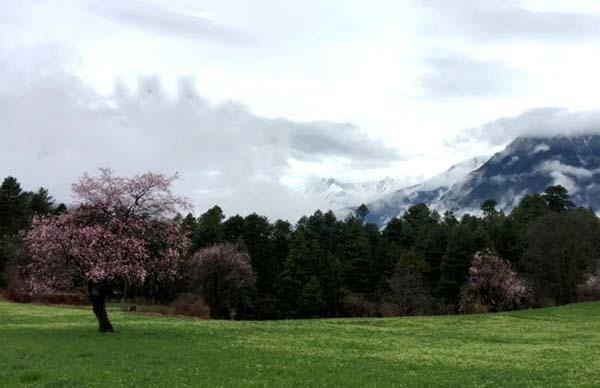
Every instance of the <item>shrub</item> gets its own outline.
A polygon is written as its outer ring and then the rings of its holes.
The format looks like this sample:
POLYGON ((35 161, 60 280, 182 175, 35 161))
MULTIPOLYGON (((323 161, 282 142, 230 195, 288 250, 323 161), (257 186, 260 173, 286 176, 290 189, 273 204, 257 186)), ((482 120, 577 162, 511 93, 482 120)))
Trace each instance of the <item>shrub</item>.
POLYGON ((146 314, 157 315, 155 314, 164 315, 174 315, 174 308, 168 305, 152 304, 147 305, 136 305, 128 307, 123 311, 146 314))
POLYGON ((198 317, 206 319, 210 318, 210 310, 208 306, 201 297, 195 294, 191 293, 186 293, 178 296, 178 298, 170 305, 173 309, 173 314, 180 315, 198 317))
POLYGON ((364 295, 356 293, 350 293, 345 296, 342 303, 343 313, 344 316, 355 317, 373 317, 377 315, 377 309, 375 304, 367 299, 364 295))
POLYGON ((35 303, 50 304, 73 305, 85 305, 89 304, 89 299, 85 295, 76 293, 52 293, 39 295, 34 296, 33 301, 35 303))
POLYGON ((184 293, 179 295, 173 302, 167 305, 163 304, 149 304, 147 299, 140 298, 136 298, 134 304, 128 304, 121 307, 122 311, 124 311, 145 314, 174 315, 196 317, 206 319, 210 318, 210 310, 208 306, 200 296, 192 293, 184 293))
POLYGON ((400 306, 397 304, 388 302, 384 302, 380 304, 379 309, 379 316, 382 317, 394 317, 402 315, 400 306))
POLYGON ((527 307, 533 298, 530 284, 513 270, 510 263, 489 251, 475 253, 469 272, 469 278, 461 290, 461 295, 459 311, 466 313, 491 312, 511 310, 527 307))
POLYGON ((456 305, 447 302, 443 300, 438 299, 434 299, 431 308, 431 314, 434 315, 448 315, 455 314, 456 312, 456 305))
POLYGON ((29 303, 32 301, 32 297, 27 293, 20 290, 14 289, 9 289, 5 291, 5 297, 10 301, 17 303, 29 303))
POLYGON ((81 294, 71 293, 60 293, 40 294, 32 295, 20 289, 10 289, 5 292, 5 297, 9 300, 18 303, 31 303, 46 304, 69 305, 86 305, 90 303, 87 297, 81 294))

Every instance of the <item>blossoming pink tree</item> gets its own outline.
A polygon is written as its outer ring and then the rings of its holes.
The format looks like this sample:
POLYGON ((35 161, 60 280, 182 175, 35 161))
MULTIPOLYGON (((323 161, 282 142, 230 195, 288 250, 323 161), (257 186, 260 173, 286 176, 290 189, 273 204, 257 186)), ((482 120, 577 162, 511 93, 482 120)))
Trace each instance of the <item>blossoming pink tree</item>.
POLYGON ((469 277, 461 291, 461 299, 459 308, 460 312, 492 312, 511 310, 527 307, 531 300, 532 292, 530 284, 512 269, 511 263, 491 252, 487 251, 475 253, 469 271, 469 277))
POLYGON ((189 208, 188 202, 170 192, 173 179, 159 174, 147 173, 128 178, 115 176, 110 169, 101 169, 99 176, 85 175, 71 188, 78 202, 77 206, 62 214, 34 218, 31 228, 24 236, 27 260, 23 268, 26 286, 31 293, 47 292, 57 290, 83 289, 87 291, 101 332, 112 332, 113 328, 108 318, 105 307, 106 300, 118 283, 141 284, 149 277, 160 280, 176 276, 179 263, 187 248, 187 238, 173 217, 179 208, 189 208))

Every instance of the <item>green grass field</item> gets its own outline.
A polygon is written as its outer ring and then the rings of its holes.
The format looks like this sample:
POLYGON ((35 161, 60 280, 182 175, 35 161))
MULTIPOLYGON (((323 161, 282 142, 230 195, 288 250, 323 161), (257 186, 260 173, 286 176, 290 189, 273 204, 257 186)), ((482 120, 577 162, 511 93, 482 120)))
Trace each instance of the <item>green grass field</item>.
POLYGON ((96 324, 90 309, 66 308, 16 304, 0 301, 0 386, 80 387, 155 386, 277 386, 375 386, 379 387, 398 386, 490 387, 507 386, 600 386, 600 303, 585 303, 554 308, 500 314, 384 319, 341 319, 258 322, 207 321, 172 317, 152 317, 114 311, 110 312, 118 334, 103 335, 96 332, 96 324))

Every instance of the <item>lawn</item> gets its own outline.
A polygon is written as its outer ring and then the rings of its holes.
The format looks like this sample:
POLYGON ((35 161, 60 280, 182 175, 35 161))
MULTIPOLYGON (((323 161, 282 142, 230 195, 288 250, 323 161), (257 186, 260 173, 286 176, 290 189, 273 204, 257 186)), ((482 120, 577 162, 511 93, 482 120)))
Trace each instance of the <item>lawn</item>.
POLYGON ((80 387, 157 386, 276 386, 375 386, 379 387, 398 386, 490 387, 505 386, 600 386, 600 303, 585 303, 554 308, 500 314, 382 319, 339 319, 257 322, 208 321, 173 317, 153 317, 115 311, 110 312, 117 334, 103 335, 96 332, 96 324, 90 309, 15 304, 0 301, 0 386, 80 387))

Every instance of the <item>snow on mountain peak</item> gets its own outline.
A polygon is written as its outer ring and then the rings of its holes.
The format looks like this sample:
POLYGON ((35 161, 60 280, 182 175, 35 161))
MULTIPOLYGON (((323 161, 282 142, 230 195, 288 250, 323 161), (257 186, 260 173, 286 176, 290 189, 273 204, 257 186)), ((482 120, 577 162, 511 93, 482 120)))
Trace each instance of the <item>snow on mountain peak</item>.
POLYGON ((305 186, 299 191, 303 196, 324 202, 324 205, 329 207, 334 210, 342 209, 354 206, 358 204, 372 201, 400 187, 404 181, 388 177, 379 180, 359 182, 346 182, 340 181, 334 178, 315 178, 310 179, 305 186))

